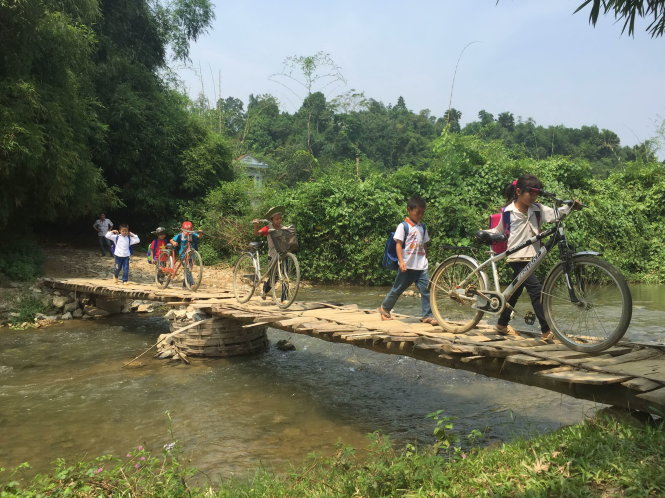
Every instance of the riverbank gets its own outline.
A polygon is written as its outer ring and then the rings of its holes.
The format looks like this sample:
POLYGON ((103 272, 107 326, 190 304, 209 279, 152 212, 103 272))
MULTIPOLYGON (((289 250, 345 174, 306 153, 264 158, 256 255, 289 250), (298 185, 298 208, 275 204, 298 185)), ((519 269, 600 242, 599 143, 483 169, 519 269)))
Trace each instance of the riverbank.
POLYGON ((206 476, 186 466, 173 442, 151 453, 142 446, 130 450, 124 458, 105 457, 78 463, 59 461, 51 474, 38 476, 24 485, 20 481, 22 469, 0 472, 0 491, 9 496, 28 496, 44 494, 59 496, 178 496, 188 494, 196 496, 524 496, 662 496, 665 492, 665 475, 662 471, 662 462, 665 457, 665 428, 662 422, 638 420, 626 414, 613 415, 601 414, 581 424, 566 427, 546 435, 485 448, 475 445, 482 433, 475 431, 468 435, 457 435, 446 418, 438 426, 438 442, 430 447, 417 449, 410 445, 396 451, 387 439, 375 434, 370 435, 372 442, 368 452, 357 453, 354 449, 342 447, 331 457, 315 456, 287 473, 279 474, 260 468, 249 478, 230 478, 218 483, 207 482, 206 476))

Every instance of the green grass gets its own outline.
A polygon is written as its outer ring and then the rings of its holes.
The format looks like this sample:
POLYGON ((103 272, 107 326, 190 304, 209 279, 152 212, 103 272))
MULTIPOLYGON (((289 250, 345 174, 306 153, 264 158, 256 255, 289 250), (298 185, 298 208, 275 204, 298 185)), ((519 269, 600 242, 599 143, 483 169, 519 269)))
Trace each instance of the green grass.
POLYGON ((341 448, 331 457, 313 456, 302 466, 280 475, 261 469, 249 478, 229 480, 206 486, 189 486, 196 472, 185 468, 171 451, 163 450, 161 456, 151 455, 141 448, 131 452, 123 460, 104 456, 96 461, 69 466, 61 460, 51 475, 37 477, 23 486, 16 479, 21 470, 0 472, 0 496, 187 496, 254 497, 398 496, 428 497, 433 496, 659 496, 665 495, 665 427, 661 424, 640 425, 603 416, 529 440, 521 440, 491 448, 461 449, 447 418, 438 417, 439 442, 431 447, 418 449, 410 445, 397 451, 386 438, 373 434, 369 451, 360 455, 351 448, 341 448))

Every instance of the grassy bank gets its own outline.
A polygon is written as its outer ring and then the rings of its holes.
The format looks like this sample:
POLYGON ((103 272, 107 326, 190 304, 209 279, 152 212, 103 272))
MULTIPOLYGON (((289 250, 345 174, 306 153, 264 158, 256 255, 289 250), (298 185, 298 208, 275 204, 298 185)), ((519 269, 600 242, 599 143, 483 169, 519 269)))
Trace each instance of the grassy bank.
POLYGON ((195 470, 184 467, 175 450, 167 446, 160 453, 150 454, 140 446, 122 458, 103 457, 93 461, 70 465, 61 460, 52 474, 39 476, 25 485, 18 482, 21 470, 0 472, 0 496, 186 496, 462 496, 662 496, 665 492, 665 474, 662 463, 665 459, 665 427, 661 424, 639 424, 632 421, 600 416, 582 424, 568 427, 546 435, 489 448, 461 449, 445 420, 437 425, 439 442, 432 447, 417 449, 410 446, 396 451, 387 439, 374 434, 370 452, 361 457, 351 448, 342 448, 332 457, 315 457, 283 476, 259 469, 251 478, 231 480, 205 486, 187 484, 202 481, 195 470))

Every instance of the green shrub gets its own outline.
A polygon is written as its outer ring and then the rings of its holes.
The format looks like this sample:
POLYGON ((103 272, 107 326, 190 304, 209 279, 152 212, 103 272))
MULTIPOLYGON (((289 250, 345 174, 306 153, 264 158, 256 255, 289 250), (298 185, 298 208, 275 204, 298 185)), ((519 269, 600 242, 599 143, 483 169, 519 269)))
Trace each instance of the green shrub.
POLYGON ((41 273, 41 267, 44 258, 41 250, 32 239, 22 239, 0 248, 0 273, 2 273, 12 280, 23 281, 27 281, 38 277, 41 273))

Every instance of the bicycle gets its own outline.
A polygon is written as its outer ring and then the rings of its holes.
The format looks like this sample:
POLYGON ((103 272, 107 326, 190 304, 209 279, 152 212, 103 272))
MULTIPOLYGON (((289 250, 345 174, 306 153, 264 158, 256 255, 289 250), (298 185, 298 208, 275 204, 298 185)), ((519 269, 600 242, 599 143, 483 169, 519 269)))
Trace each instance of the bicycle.
MULTIPOLYGON (((270 278, 272 298, 277 306, 284 309, 289 307, 296 298, 300 282, 300 270, 298 261, 295 255, 290 251, 298 244, 293 227, 281 229, 271 229, 268 234, 276 251, 276 256, 271 258, 266 272, 261 276, 261 263, 259 257, 259 252, 262 242, 250 242, 248 250, 241 254, 234 268, 233 281, 234 294, 239 303, 245 303, 252 297, 258 285, 265 279, 270 278)), ((265 300, 265 290, 261 295, 265 300)))
MULTIPOLYGON (((573 350, 588 353, 598 353, 617 343, 624 335, 630 323, 632 314, 632 297, 625 279, 619 271, 600 257, 600 253, 591 251, 576 252, 568 243, 563 222, 569 213, 558 215, 556 208, 557 216, 553 226, 515 247, 498 254, 490 250, 490 257, 481 264, 473 257, 458 253, 467 248, 454 248, 459 252, 440 263, 433 273, 430 284, 431 294, 430 300, 433 314, 446 332, 463 333, 473 328, 485 313, 498 316, 508 305, 508 301, 514 292, 540 265, 556 244, 559 250, 559 261, 549 272, 544 281, 541 296, 546 320, 555 336, 565 345, 573 350), (501 292, 496 264, 515 252, 551 237, 510 284, 501 292), (490 265, 495 289, 490 289, 488 275, 482 270, 490 265)), ((565 205, 572 206, 574 201, 558 199, 554 194, 542 191, 541 196, 549 198, 554 208, 565 205)), ((486 233, 483 242, 489 243, 506 240, 506 236, 486 233)))
POLYGON ((177 257, 175 247, 170 243, 167 244, 165 249, 161 250, 159 255, 155 262, 155 283, 162 288, 167 288, 176 275, 181 266, 183 269, 184 279, 184 283, 187 288, 192 291, 196 291, 199 287, 201 283, 203 274, 203 266, 202 259, 199 253, 191 247, 191 234, 194 231, 186 231, 188 234, 184 241, 187 245, 184 253, 182 257, 177 257))

